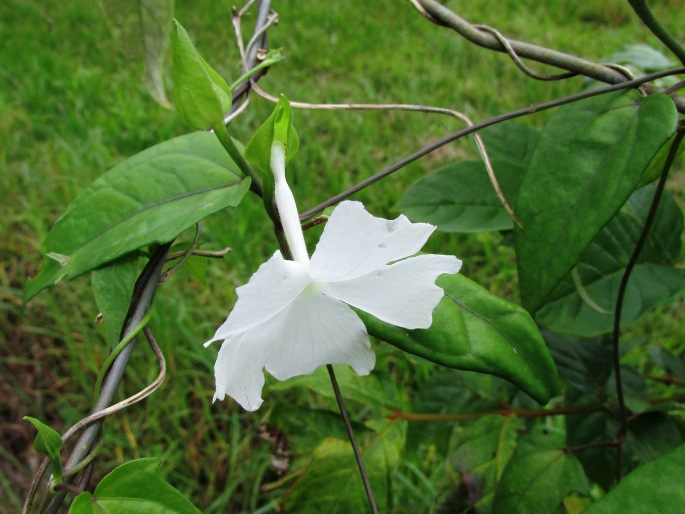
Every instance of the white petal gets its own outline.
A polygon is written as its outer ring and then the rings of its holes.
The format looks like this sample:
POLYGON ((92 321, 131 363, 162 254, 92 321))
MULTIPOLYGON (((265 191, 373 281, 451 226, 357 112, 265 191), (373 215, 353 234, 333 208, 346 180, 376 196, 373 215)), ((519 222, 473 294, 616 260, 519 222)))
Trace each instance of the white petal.
POLYGON ((238 299, 234 308, 223 325, 218 329, 214 336, 205 346, 216 340, 225 339, 265 322, 286 308, 306 287, 310 281, 306 266, 297 262, 284 260, 277 251, 272 258, 261 266, 250 279, 246 285, 239 287, 236 291, 238 299))
POLYGON ((278 314, 285 320, 282 326, 279 343, 272 348, 265 368, 277 379, 284 380, 294 376, 309 374, 322 365, 341 363, 349 364, 359 375, 368 375, 375 365, 375 355, 371 348, 366 328, 354 311, 345 304, 318 291, 307 291, 290 306, 287 313, 278 314))
POLYGON ((345 201, 338 205, 330 217, 310 262, 310 273, 313 279, 328 282, 350 279, 364 275, 380 268, 386 264, 412 255, 419 251, 435 228, 431 225, 423 223, 411 223, 403 214, 395 220, 387 220, 375 217, 365 211, 363 205, 358 202, 345 201))
POLYGON ((263 367, 267 355, 262 351, 264 341, 255 340, 254 336, 258 334, 242 333, 230 339, 225 340, 220 349, 215 366, 216 391, 213 400, 223 400, 225 395, 229 395, 239 403, 245 410, 254 411, 262 404, 261 393, 264 383, 263 367))
POLYGON ((427 254, 407 259, 360 277, 346 281, 335 282, 327 285, 326 293, 375 316, 385 322, 408 329, 427 328, 432 324, 432 312, 442 298, 444 291, 435 284, 436 277, 444 273, 457 273, 461 266, 461 261, 453 256, 427 254))

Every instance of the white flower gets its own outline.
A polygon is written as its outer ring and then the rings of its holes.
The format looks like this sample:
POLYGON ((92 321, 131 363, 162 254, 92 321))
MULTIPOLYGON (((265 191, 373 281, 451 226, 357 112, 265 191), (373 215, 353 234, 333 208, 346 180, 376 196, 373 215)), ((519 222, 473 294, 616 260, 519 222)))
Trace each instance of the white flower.
POLYGON ((435 255, 411 256, 418 252, 436 227, 423 223, 411 223, 404 215, 392 221, 377 218, 366 212, 361 202, 345 201, 338 205, 329 218, 317 247, 310 260, 307 253, 292 193, 285 182, 285 169, 282 144, 274 142, 271 163, 276 179, 276 201, 289 246, 296 260, 288 262, 277 252, 256 271, 247 284, 237 289, 238 300, 228 318, 208 343, 224 339, 215 367, 216 387, 215 399, 223 400, 227 393, 247 410, 254 411, 262 404, 261 393, 264 383, 263 368, 279 380, 310 373, 325 364, 347 363, 360 375, 367 375, 374 367, 375 359, 364 324, 350 306, 363 310, 388 323, 409 329, 428 328, 432 323, 432 312, 444 294, 434 281, 441 274, 458 272, 462 264, 455 256, 435 255))

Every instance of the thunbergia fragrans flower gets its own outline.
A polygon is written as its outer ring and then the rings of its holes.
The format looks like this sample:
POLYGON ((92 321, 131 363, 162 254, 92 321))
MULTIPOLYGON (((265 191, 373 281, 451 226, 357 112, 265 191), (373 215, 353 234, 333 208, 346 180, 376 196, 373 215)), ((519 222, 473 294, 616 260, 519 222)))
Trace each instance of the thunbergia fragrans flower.
POLYGON ((325 364, 347 363, 360 375, 368 375, 376 363, 365 326, 350 306, 367 312, 387 323, 409 329, 428 328, 432 323, 432 312, 445 293, 434 283, 439 274, 459 272, 462 263, 456 257, 443 255, 422 255, 410 257, 418 252, 436 227, 423 223, 412 223, 403 215, 393 221, 377 218, 368 213, 360 202, 344 201, 337 206, 330 217, 311 260, 307 252, 294 198, 285 180, 285 151, 282 142, 275 141, 272 146, 271 167, 275 177, 275 198, 285 235, 294 260, 285 260, 278 251, 256 271, 247 284, 237 289, 238 300, 232 312, 210 341, 223 340, 215 367, 216 386, 215 401, 229 395, 247 410, 255 410, 262 404, 261 393, 264 383, 263 368, 279 380, 310 373, 325 364))

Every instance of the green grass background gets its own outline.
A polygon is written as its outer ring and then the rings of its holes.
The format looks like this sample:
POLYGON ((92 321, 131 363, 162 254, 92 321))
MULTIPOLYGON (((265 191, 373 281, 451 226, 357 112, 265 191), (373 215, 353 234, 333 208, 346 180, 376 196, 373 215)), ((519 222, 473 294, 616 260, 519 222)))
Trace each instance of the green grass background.
MULTIPOLYGON (((118 51, 95 1, 7 0, 0 4, 0 434, 0 500, 9 513, 18 510, 38 457, 32 449, 33 429, 20 418, 34 415, 62 431, 89 412, 94 379, 109 350, 86 277, 58 285, 40 295, 22 312, 20 298, 25 280, 36 273, 40 264, 39 247, 51 225, 85 186, 115 164, 152 145, 191 130, 173 111, 164 110, 151 100, 141 82, 142 67, 118 51)), ((277 479, 271 465, 272 445, 256 436, 260 425, 269 422, 269 403, 307 401, 308 392, 271 394, 265 390, 266 406, 254 414, 244 413, 230 401, 212 405, 214 351, 201 347, 227 315, 234 300, 234 291, 277 247, 258 199, 249 196, 237 212, 218 214, 203 225, 203 245, 208 248, 230 246, 235 250, 222 261, 191 260, 158 293, 152 327, 169 363, 168 381, 156 395, 107 421, 106 442, 100 458, 100 471, 138 456, 163 455, 163 472, 206 513, 267 511, 283 490, 260 491, 261 486, 277 479)), ((474 47, 446 29, 429 24, 407 1, 289 1, 273 2, 281 22, 269 32, 271 48, 282 47, 286 57, 259 84, 273 94, 285 93, 291 100, 312 102, 411 103, 447 107, 465 112, 473 121, 581 90, 582 78, 559 83, 534 82, 520 74, 506 56, 474 47)), ((445 117, 414 113, 297 111, 294 118, 302 146, 290 172, 290 182, 303 211, 460 126, 458 121, 445 117)), ((626 2, 498 0, 446 3, 468 20, 497 27, 505 35, 600 61, 627 43, 648 43, 662 49, 633 16, 626 2)), ((513 252, 500 235, 435 235, 426 249, 463 258, 465 274, 498 294, 512 296, 517 288, 513 252)), ((230 81, 239 76, 238 56, 227 1, 177 1, 176 14, 206 59, 230 81)), ((450 144, 354 197, 378 216, 397 216, 393 206, 410 182, 442 164, 474 155, 472 143, 465 141, 450 144)), ((137 348, 123 388, 128 395, 145 386, 156 374, 154 360, 143 347, 137 348)), ((411 369, 393 349, 380 345, 379 369, 405 366, 401 385, 408 390, 432 367, 413 362, 411 369)), ((249 108, 232 126, 233 134, 245 142, 271 109, 271 104, 254 96, 249 108)), ((685 7, 680 0, 653 1, 656 12, 678 39, 685 40, 685 7)), ((681 305, 660 311, 643 330, 661 327, 682 347, 681 305)), ((541 127, 549 112, 526 120, 541 127)), ((675 192, 682 196, 682 178, 674 176, 675 192)))

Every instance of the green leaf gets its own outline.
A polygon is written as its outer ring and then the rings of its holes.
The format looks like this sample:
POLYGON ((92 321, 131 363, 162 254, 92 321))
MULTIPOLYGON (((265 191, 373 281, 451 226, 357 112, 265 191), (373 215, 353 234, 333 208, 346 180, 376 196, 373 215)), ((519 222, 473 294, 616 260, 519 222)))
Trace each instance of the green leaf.
MULTIPOLYGON (((397 207, 413 221, 427 222, 437 226, 439 230, 447 232, 474 232, 512 229, 513 222, 498 198, 482 161, 462 161, 445 167, 421 179, 408 188, 397 207)), ((485 128, 480 134, 485 144, 499 184, 505 197, 512 206, 515 202, 524 173, 539 137, 539 132, 524 125, 508 122, 485 128)))
POLYGON ((133 293, 135 284, 140 271, 139 257, 135 252, 125 255, 92 272, 92 286, 96 302, 103 316, 110 346, 114 348, 121 338, 121 332, 133 293))
MULTIPOLYGON (((566 416, 566 444, 570 447, 588 445, 604 441, 613 441, 618 429, 618 421, 612 417, 610 412, 602 410, 578 415, 566 416)), ((594 446, 577 453, 577 457, 582 464, 588 478, 606 489, 610 488, 615 480, 616 470, 616 449, 612 447, 600 446, 594 446)), ((565 404, 570 407, 598 404, 606 398, 606 386, 600 391, 594 391, 590 393, 582 393, 576 389, 568 388, 566 392, 565 404)))
MULTIPOLYGON (((352 449, 348 441, 329 438, 324 441, 312 454, 303 474, 284 496, 284 507, 287 512, 296 512, 300 514, 346 514, 356 512, 367 512, 369 507, 352 449)), ((392 486, 391 477, 400 460, 406 429, 406 422, 385 420, 378 420, 375 433, 370 441, 362 446, 362 454, 379 512, 390 512, 392 508, 392 486)))
MULTIPOLYGON (((298 406, 296 416, 293 415, 293 406, 291 402, 274 402, 273 408, 270 412, 270 422, 286 435, 289 455, 303 455, 308 457, 313 450, 329 438, 345 439, 347 435, 344 425, 341 421, 340 414, 331 410, 313 409, 298 406)), ((359 439, 366 431, 363 424, 352 422, 355 434, 359 439)))
POLYGON ((433 312, 433 325, 428 329, 407 330, 387 324, 364 312, 357 311, 370 334, 407 352, 448 367, 496 375, 513 383, 540 403, 546 403, 559 387, 556 368, 536 325, 524 309, 494 295, 465 277, 457 274, 441 276, 436 283, 445 290, 445 296, 433 312))
POLYGON ((93 507, 93 498, 91 493, 87 491, 84 491, 77 496, 73 501, 71 505, 69 510, 69 514, 95 514, 93 507))
POLYGON ((144 82, 151 96, 160 104, 167 108, 171 108, 165 92, 163 76, 165 55, 169 45, 173 17, 174 5, 174 0, 121 0, 114 2, 99 0, 99 4, 109 24, 113 35, 127 58, 143 59, 145 64, 144 82))
POLYGON ((523 421, 515 416, 504 416, 495 415, 482 418, 476 421, 463 430, 457 432, 453 442, 453 448, 449 451, 450 459, 454 464, 455 469, 462 475, 466 475, 474 480, 474 486, 477 490, 471 490, 471 496, 478 495, 478 500, 474 506, 478 511, 487 512, 494 498, 495 489, 509 460, 514 452, 518 435, 518 431, 524 428, 523 421))
POLYGON ((625 44, 616 52, 603 61, 627 65, 633 65, 646 73, 651 73, 663 70, 677 66, 675 62, 669 59, 661 52, 646 44, 625 44))
POLYGON ((652 359, 657 365, 680 380, 685 381, 685 360, 676 356, 667 349, 656 346, 649 346, 649 352, 652 359))
MULTIPOLYGON (((414 222, 426 222, 437 226, 438 230, 446 232, 476 232, 512 229, 513 221, 504 209, 493 188, 484 165, 481 161, 465 161, 450 165, 430 174, 411 185, 406 191, 396 207, 414 222)), ((523 168, 506 161, 493 159, 492 164, 502 191, 507 199, 516 198, 523 175, 523 168)))
POLYGON ((589 494, 589 487, 582 467, 574 455, 563 451, 563 441, 557 440, 553 436, 534 433, 520 439, 517 447, 507 464, 496 491, 492 510, 493 514, 511 514, 554 513, 565 497, 574 491, 584 494, 589 494))
POLYGON ((50 460, 55 484, 56 485, 62 482, 62 464, 60 454, 63 443, 60 435, 53 429, 36 418, 24 416, 24 420, 28 421, 34 425, 38 432, 34 441, 34 448, 41 454, 46 456, 50 460))
POLYGON ((28 301, 43 289, 51 286, 64 277, 74 278, 139 248, 152 244, 170 242, 182 232, 210 214, 225 208, 237 206, 249 188, 250 180, 242 178, 235 165, 212 134, 204 132, 198 132, 173 139, 146 150, 116 166, 99 178, 74 200, 64 215, 55 223, 42 246, 41 253, 47 256, 39 274, 27 283, 24 293, 24 302, 28 301))
POLYGON ((619 512, 629 512, 633 514, 679 514, 685 504, 685 489, 683 485, 683 476, 685 476, 685 445, 684 445, 658 459, 640 467, 628 475, 611 491, 601 500, 593 504, 585 510, 583 514, 613 514, 619 512))
POLYGON ((565 275, 569 273, 598 232, 615 215, 631 194, 650 163, 666 141, 674 134, 677 121, 677 112, 671 99, 661 93, 644 98, 632 91, 595 97, 560 108, 546 125, 523 181, 515 210, 524 228, 515 228, 521 296, 524 306, 532 313, 539 309, 565 275))
POLYGON ((537 145, 540 135, 540 131, 522 124, 510 121, 491 126, 479 131, 487 150, 490 159, 505 160, 516 166, 526 167, 530 161, 537 145))
POLYGON ((613 353, 611 340, 600 337, 589 339, 577 339, 547 332, 544 336, 558 369, 560 378, 567 384, 580 392, 597 394, 598 398, 605 390, 606 384, 613 368, 613 353))
POLYGON ((177 110, 187 122, 197 129, 204 129, 222 124, 224 116, 229 112, 232 104, 232 98, 230 88, 223 78, 205 62, 195 48, 187 33, 177 20, 174 20, 174 29, 172 38, 173 60, 173 77, 174 99, 177 110))
MULTIPOLYGON (((635 187, 640 188, 658 179, 663 172, 664 167, 671 149, 671 145, 675 140, 677 134, 674 134, 660 149, 652 160, 650 164, 643 174, 637 186, 635 187)), ((685 150, 685 145, 680 144, 676 152, 676 157, 680 156, 685 150)))
POLYGON ((636 456, 636 460, 642 463, 654 460, 675 449, 684 442, 683 437, 679 430, 674 418, 663 412, 643 412, 628 424, 627 443, 636 456))
POLYGON ((158 459, 146 458, 127 462, 117 467, 100 481, 92 495, 79 495, 70 510, 70 514, 88 514, 92 512, 118 514, 199 514, 200 512, 183 494, 161 478, 157 471, 159 464, 158 459))
MULTIPOLYGON (((536 316, 537 322, 553 331, 589 337, 613 331, 614 307, 619 286, 630 258, 639 240, 655 188, 648 186, 633 193, 622 211, 615 216, 594 239, 582 256, 573 271, 563 278, 536 316)), ((626 327, 638 320, 651 309, 668 301, 685 289, 685 270, 669 266, 680 257, 683 216, 681 210, 669 193, 664 192, 650 233, 628 284, 621 315, 621 326, 626 327)))

